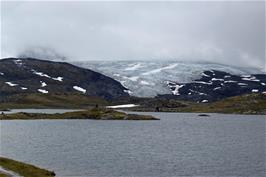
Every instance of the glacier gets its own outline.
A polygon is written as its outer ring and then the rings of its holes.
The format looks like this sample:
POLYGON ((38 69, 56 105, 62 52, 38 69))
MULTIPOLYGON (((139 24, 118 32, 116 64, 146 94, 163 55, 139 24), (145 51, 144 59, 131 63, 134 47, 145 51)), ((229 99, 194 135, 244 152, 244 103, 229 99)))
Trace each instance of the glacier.
POLYGON ((171 91, 167 85, 167 81, 171 81, 179 83, 186 83, 191 82, 196 79, 199 79, 202 75, 203 71, 210 70, 218 70, 227 72, 232 74, 239 75, 243 75, 258 74, 263 72, 259 69, 253 68, 244 68, 214 63, 207 63, 187 62, 167 60, 154 60, 150 61, 75 61, 69 62, 77 66, 93 70, 104 74, 119 81, 122 85, 129 89, 132 96, 149 97, 153 97, 159 94, 171 94, 171 91))

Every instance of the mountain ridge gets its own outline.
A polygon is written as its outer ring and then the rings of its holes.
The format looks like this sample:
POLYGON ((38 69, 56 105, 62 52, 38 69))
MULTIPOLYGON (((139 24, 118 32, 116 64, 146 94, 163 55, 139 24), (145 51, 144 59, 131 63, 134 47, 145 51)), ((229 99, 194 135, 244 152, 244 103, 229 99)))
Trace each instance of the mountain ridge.
POLYGON ((125 97, 129 96, 126 88, 122 86, 119 82, 109 77, 94 71, 76 66, 69 63, 63 62, 57 62, 32 58, 6 58, 0 60, 0 96, 9 95, 20 93, 40 93, 44 94, 51 93, 69 93, 73 92, 84 94, 92 96, 97 96, 102 97, 106 99, 112 99, 125 96, 125 97))

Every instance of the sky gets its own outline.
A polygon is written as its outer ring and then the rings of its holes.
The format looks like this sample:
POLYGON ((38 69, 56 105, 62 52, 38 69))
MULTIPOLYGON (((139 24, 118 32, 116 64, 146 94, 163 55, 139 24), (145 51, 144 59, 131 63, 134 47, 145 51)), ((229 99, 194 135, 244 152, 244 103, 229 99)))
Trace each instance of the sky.
POLYGON ((29 1, 25 2, 7 2, 1 1, 1 57, 32 56, 49 59, 60 58, 71 60, 165 60, 171 59, 175 60, 188 61, 212 62, 247 67, 265 68, 265 1, 252 2, 238 1, 221 1, 217 2, 205 1, 194 1, 186 2, 182 1, 170 2, 94 2, 90 1, 46 2, 29 1))

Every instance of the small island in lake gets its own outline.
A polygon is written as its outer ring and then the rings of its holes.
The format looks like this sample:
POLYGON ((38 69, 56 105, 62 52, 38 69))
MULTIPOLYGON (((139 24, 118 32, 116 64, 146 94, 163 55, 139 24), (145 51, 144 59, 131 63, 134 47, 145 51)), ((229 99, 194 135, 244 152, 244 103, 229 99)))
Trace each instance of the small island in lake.
POLYGON ((69 112, 64 113, 60 114, 58 113, 54 114, 36 113, 28 113, 22 112, 11 114, 1 114, 0 116, 0 120, 15 120, 19 119, 24 120, 30 120, 35 119, 33 120, 40 119, 84 119, 105 120, 159 120, 159 119, 149 115, 145 115, 129 114, 123 112, 117 111, 111 109, 97 108, 93 108, 93 109, 81 111, 69 112))

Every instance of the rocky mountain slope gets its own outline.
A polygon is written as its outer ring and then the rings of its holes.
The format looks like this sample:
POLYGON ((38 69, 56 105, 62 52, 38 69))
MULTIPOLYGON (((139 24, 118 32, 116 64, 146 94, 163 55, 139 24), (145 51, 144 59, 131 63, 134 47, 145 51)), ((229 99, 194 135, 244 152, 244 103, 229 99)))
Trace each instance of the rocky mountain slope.
POLYGON ((196 101, 205 103, 222 99, 229 97, 251 93, 261 93, 266 94, 266 74, 237 75, 229 74, 231 73, 221 71, 213 70, 208 70, 210 71, 205 71, 201 74, 201 78, 193 81, 189 83, 180 83, 172 81, 165 81, 172 93, 172 94, 161 95, 158 97, 173 98, 184 100, 196 101))
POLYGON ((95 72, 91 70, 78 67, 67 63, 61 62, 56 62, 41 60, 30 58, 9 58, 5 59, 0 59, 0 98, 7 96, 24 93, 26 94, 31 93, 50 94, 61 93, 78 93, 86 95, 95 96, 101 97, 107 99, 112 99, 120 97, 125 97, 129 96, 127 92, 129 91, 117 81, 111 78, 99 73, 95 72))

